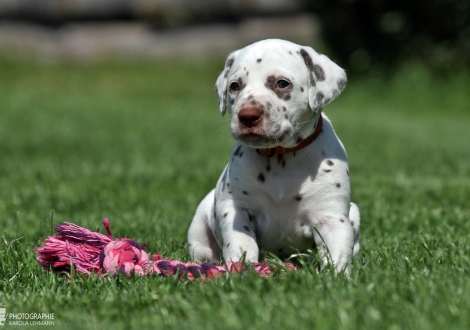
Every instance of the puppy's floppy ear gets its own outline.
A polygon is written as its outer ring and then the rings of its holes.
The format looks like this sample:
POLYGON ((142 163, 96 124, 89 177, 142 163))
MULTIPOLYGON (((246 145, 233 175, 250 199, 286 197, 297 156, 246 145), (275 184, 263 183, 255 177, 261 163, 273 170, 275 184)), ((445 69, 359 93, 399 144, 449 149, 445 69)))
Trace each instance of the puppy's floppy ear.
POLYGON ((229 73, 236 58, 238 56, 239 50, 231 53, 227 58, 223 72, 219 76, 215 85, 215 90, 217 94, 219 102, 219 106, 222 116, 224 116, 226 111, 227 103, 227 99, 228 77, 229 73))
POLYGON ((347 80, 345 71, 326 56, 318 53, 310 47, 303 47, 299 50, 302 57, 309 72, 308 81, 308 95, 310 108, 315 112, 321 111, 322 108, 336 98, 342 91, 345 88, 347 80))

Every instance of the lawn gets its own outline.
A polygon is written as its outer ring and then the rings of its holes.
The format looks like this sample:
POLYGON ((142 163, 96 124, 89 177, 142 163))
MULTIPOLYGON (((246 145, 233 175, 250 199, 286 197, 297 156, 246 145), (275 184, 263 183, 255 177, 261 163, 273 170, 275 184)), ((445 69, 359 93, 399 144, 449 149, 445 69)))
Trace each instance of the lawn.
POLYGON ((418 64, 406 66, 392 78, 352 77, 343 95, 325 108, 348 152, 352 184, 352 198, 362 210, 361 251, 354 263, 350 279, 317 271, 308 261, 299 271, 268 279, 251 275, 217 279, 211 282, 152 277, 74 278, 72 282, 43 270, 35 261, 34 249, 52 232, 51 224, 67 221, 102 232, 100 220, 106 216, 111 220, 114 235, 130 237, 148 245, 148 251, 187 261, 186 233, 197 204, 214 185, 229 156, 232 142, 227 119, 220 116, 213 87, 215 80, 223 65, 223 59, 195 63, 175 61, 86 65, 62 64, 46 65, 2 59, 0 64, 0 305, 10 313, 53 313, 56 329, 395 329, 467 329, 470 323, 470 92, 470 74, 463 72, 450 76, 432 75, 418 64))

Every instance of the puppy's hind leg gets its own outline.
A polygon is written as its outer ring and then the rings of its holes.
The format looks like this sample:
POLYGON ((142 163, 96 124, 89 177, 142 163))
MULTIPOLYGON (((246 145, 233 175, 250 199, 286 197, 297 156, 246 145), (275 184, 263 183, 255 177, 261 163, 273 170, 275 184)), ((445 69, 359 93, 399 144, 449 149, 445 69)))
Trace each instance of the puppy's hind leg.
POLYGON ((360 247, 359 239, 360 233, 360 213, 358 208, 356 204, 355 203, 351 203, 350 205, 349 218, 352 228, 353 226, 354 232, 354 241, 353 254, 353 258, 356 256, 359 251, 360 247))
POLYGON ((190 257, 194 261, 220 261, 221 257, 221 252, 214 235, 209 225, 209 221, 212 211, 213 213, 214 195, 214 190, 212 190, 203 200, 198 207, 189 229, 188 236, 188 245, 190 257))

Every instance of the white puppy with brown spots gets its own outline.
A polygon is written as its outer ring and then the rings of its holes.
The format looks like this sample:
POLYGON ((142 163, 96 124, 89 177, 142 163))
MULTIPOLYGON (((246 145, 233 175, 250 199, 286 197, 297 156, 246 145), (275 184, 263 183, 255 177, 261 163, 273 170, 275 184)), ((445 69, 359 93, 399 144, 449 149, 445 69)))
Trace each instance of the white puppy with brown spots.
POLYGON ((356 205, 350 202, 350 183, 346 152, 327 117, 322 114, 322 108, 338 96, 346 85, 345 71, 329 59, 310 48, 282 40, 270 39, 257 42, 230 54, 226 62, 224 70, 217 79, 216 86, 222 115, 228 110, 231 116, 231 132, 236 141, 228 164, 218 181, 216 188, 209 193, 198 207, 188 233, 189 252, 193 260, 202 261, 239 261, 243 256, 246 261, 257 262, 260 250, 270 251, 282 258, 317 246, 324 263, 332 262, 337 272, 348 271, 348 265, 359 249, 359 211, 356 205))

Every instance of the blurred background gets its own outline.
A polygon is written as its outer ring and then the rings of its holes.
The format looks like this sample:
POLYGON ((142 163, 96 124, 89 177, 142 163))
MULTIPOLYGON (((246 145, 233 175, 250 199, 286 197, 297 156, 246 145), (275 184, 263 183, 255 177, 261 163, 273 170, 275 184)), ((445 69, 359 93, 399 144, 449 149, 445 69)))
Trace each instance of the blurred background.
POLYGON ((232 50, 261 39, 272 37, 284 38, 302 44, 309 44, 322 51, 326 51, 344 67, 354 72, 365 72, 373 68, 394 69, 404 61, 417 59, 434 69, 443 70, 467 68, 470 62, 470 1, 462 0, 224 0, 0 0, 0 52, 16 56, 32 57, 47 61, 96 61, 112 58, 136 59, 143 58, 179 57, 196 58, 218 55, 225 55, 232 50))

